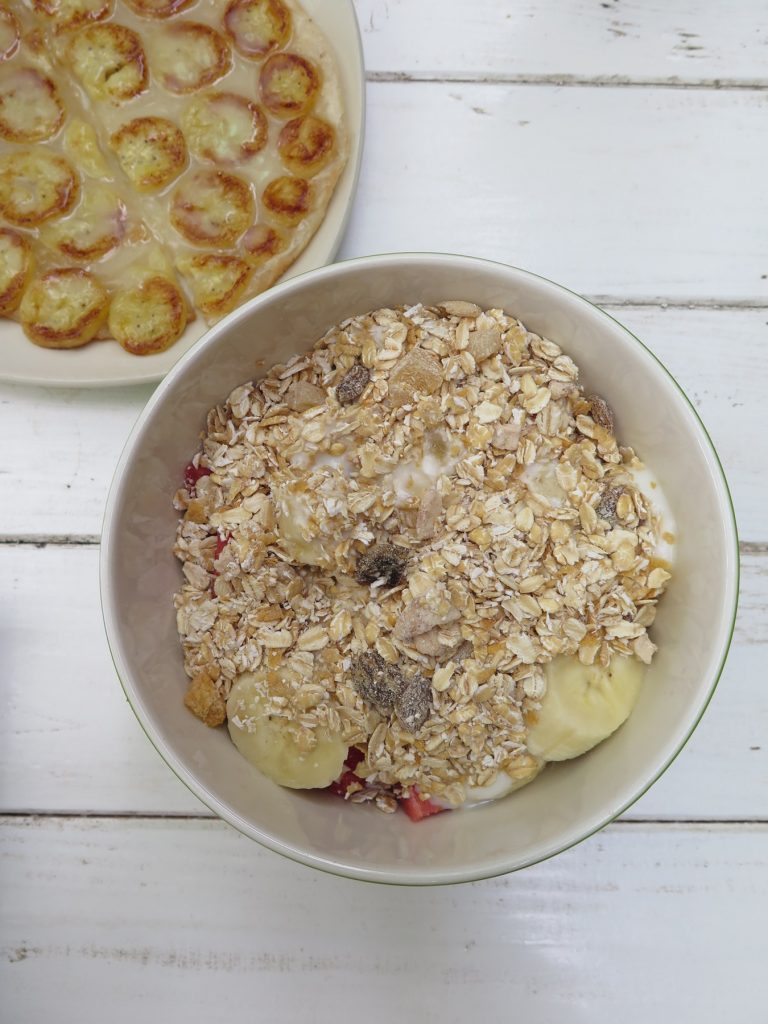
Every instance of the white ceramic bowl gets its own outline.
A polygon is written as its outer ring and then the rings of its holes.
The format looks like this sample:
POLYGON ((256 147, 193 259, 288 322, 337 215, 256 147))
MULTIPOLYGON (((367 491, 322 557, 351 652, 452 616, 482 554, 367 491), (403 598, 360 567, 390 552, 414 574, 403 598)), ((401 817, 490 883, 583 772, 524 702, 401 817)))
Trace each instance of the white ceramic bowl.
POLYGON ((648 349, 611 317, 563 287, 519 269, 459 256, 403 254, 374 257, 333 265, 286 282, 231 313, 173 367, 142 413, 119 463, 106 510, 101 567, 103 612, 112 655, 129 701, 151 741, 179 778, 210 808, 245 834, 278 852, 315 867, 361 879, 404 884, 440 884, 482 878, 521 868, 556 854, 593 833, 623 811, 657 779, 684 745, 707 705, 723 666, 733 629, 738 589, 738 547, 734 515, 723 472, 709 437, 682 390, 648 349), (294 353, 308 348, 327 328, 349 316, 383 306, 458 298, 508 310, 533 330, 556 341, 577 361, 586 387, 605 396, 617 413, 621 436, 648 462, 670 501, 678 528, 676 570, 653 630, 659 648, 632 717, 613 737, 579 760, 548 768, 533 784, 508 799, 412 824, 404 814, 388 815, 324 795, 283 790, 259 774, 236 751, 225 730, 210 731, 181 705, 186 684, 172 601, 182 575, 171 551, 178 517, 170 504, 211 406, 224 400, 233 388, 294 353))

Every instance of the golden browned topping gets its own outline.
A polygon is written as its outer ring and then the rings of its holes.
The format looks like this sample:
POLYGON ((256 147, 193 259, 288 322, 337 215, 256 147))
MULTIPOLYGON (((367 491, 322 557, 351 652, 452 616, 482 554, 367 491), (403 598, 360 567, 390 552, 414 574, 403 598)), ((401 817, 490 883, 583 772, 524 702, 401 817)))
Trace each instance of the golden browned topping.
POLYGON ((18 23, 12 11, 3 4, 0 8, 0 61, 5 61, 14 55, 18 48, 20 36, 18 23))
POLYGON ((30 67, 21 66, 0 71, 0 137, 13 142, 33 142, 45 140, 56 134, 64 119, 64 109, 55 84, 49 77, 30 67))
POLYGON ((146 89, 148 82, 147 62, 141 39, 136 32, 125 26, 111 23, 89 25, 74 33, 69 47, 68 64, 91 96, 96 99, 109 99, 116 103, 126 102, 146 89))
POLYGON ((166 89, 177 94, 191 93, 214 83, 230 70, 232 62, 230 48, 225 38, 208 25, 195 22, 182 21, 163 27, 153 44, 157 56, 155 70, 166 89))
POLYGON ((158 19, 167 19, 187 8, 192 4, 195 0, 125 0, 126 4, 140 16, 158 19))
POLYGON ((278 139, 278 150, 285 166, 296 174, 313 174, 326 165, 333 155, 335 144, 335 133, 333 127, 327 122, 313 115, 290 120, 283 128, 278 139))
POLYGON ((226 9, 223 20, 224 28, 238 51, 245 57, 253 59, 263 59, 275 50, 280 49, 286 45, 291 35, 292 23, 290 12, 283 0, 231 0, 226 9))
POLYGON ((262 200, 265 210, 279 220, 287 224, 296 224, 310 212, 312 195, 311 185, 304 179, 285 176, 274 180, 267 185, 262 196, 262 200))
POLYGON ((314 103, 320 88, 320 74, 318 69, 308 60, 295 53, 281 52, 269 57, 262 68, 259 79, 262 101, 269 111, 278 117, 294 117, 306 113, 314 103))

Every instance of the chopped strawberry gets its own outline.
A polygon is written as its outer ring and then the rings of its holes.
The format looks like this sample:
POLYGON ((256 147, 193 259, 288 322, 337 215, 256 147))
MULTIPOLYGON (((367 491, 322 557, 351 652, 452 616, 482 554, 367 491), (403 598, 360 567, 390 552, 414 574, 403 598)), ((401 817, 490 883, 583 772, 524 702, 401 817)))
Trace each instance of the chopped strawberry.
POLYGON ((231 539, 232 535, 231 533, 225 535, 225 537, 218 537, 216 547, 214 553, 214 561, 219 557, 231 539))
POLYGON ((196 466, 191 462, 185 467, 184 476, 185 487, 190 494, 194 494, 196 483, 200 478, 211 474, 211 470, 201 466, 196 466))
POLYGON ((365 758, 365 754, 355 747, 351 747, 348 752, 347 757, 344 763, 347 770, 343 772, 339 779, 330 784, 328 788, 334 795, 346 797, 349 789, 353 785, 360 789, 364 784, 362 780, 356 775, 354 770, 365 758))
POLYGON ((365 758, 365 755, 362 751, 355 747, 350 747, 345 763, 346 767, 353 771, 365 758))
POLYGON ((341 775, 339 779, 330 784, 329 791, 335 795, 342 797, 346 797, 348 791, 353 785, 362 786, 361 781, 353 771, 347 770, 341 775))
POLYGON ((417 791, 413 789, 408 796, 400 799, 400 805, 412 822, 417 822, 432 815, 440 813, 448 809, 440 806, 428 799, 422 800, 417 791))

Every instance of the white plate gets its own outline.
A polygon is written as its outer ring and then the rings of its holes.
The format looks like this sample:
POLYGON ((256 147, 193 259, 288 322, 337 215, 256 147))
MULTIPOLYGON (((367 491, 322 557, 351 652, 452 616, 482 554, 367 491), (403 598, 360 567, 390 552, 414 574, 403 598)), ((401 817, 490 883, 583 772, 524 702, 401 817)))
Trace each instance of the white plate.
MULTIPOLYGON (((41 348, 28 341, 16 321, 0 320, 0 380, 50 386, 93 387, 157 382, 162 379, 171 367, 208 329, 200 317, 186 331, 180 340, 167 351, 153 356, 139 357, 128 354, 115 341, 87 345, 80 349, 60 351, 41 348)), ((365 112, 365 88, 362 44, 352 0, 301 0, 302 5, 329 39, 336 55, 341 81, 350 141, 349 158, 322 223, 309 244, 281 280, 324 266, 334 259, 346 227, 357 183, 362 152, 365 112)))

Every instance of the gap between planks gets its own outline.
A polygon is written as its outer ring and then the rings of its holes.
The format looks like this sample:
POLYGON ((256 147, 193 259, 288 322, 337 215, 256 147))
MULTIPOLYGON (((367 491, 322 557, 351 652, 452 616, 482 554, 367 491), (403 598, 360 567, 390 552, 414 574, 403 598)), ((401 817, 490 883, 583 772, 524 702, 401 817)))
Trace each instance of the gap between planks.
POLYGON ((682 80, 665 77, 633 78, 629 76, 611 75, 585 76, 555 73, 537 75, 533 74, 497 73, 485 74, 458 71, 437 73, 396 71, 367 71, 366 82, 378 84, 401 83, 424 84, 458 84, 503 85, 598 88, 640 88, 690 90, 736 91, 765 91, 768 87, 768 79, 755 79, 707 78, 682 80))
MULTIPOLYGON (((65 812, 57 811, 11 811, 0 812, 0 826, 7 824, 34 826, 58 822, 139 822, 167 821, 183 823, 208 822, 224 827, 235 828, 211 812, 112 811, 108 812, 90 811, 65 812)), ((733 830, 744 829, 768 832, 768 817, 734 818, 696 818, 621 817, 608 823, 605 828, 633 829, 650 827, 662 830, 691 831, 706 831, 712 828, 733 830)))

